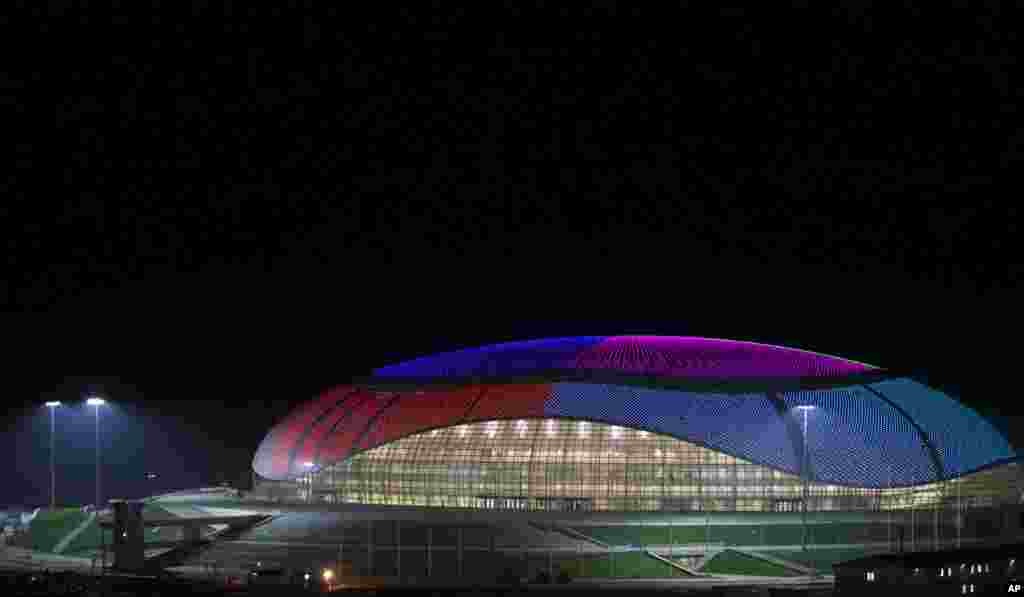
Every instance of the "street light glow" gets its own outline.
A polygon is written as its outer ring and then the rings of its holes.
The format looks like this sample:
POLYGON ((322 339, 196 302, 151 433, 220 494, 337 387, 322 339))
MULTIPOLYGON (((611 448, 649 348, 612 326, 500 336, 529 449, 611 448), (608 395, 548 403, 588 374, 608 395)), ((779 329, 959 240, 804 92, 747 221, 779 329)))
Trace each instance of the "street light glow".
POLYGON ((87 404, 94 407, 95 421, 95 441, 96 463, 96 494, 95 499, 97 508, 101 508, 100 473, 100 407, 107 402, 102 398, 94 395, 88 397, 86 401, 87 404))
POLYGON ((61 401, 47 401, 44 406, 48 407, 50 422, 50 451, 51 495, 50 506, 51 510, 55 510, 55 497, 56 493, 55 489, 56 481, 55 452, 55 409, 61 405, 61 401))
POLYGON ((307 461, 303 463, 303 466, 307 468, 313 468, 315 465, 315 463, 307 461))
POLYGON ((806 521, 807 511, 807 504, 809 497, 809 458, 807 441, 808 411, 816 409, 814 405, 799 405, 795 408, 803 412, 803 449, 801 467, 801 475, 803 483, 803 494, 801 502, 802 535, 801 550, 806 553, 807 547, 807 525, 806 521))
POLYGON ((333 571, 329 569, 325 569, 323 572, 323 579, 326 581, 330 581, 333 577, 334 575, 333 571))

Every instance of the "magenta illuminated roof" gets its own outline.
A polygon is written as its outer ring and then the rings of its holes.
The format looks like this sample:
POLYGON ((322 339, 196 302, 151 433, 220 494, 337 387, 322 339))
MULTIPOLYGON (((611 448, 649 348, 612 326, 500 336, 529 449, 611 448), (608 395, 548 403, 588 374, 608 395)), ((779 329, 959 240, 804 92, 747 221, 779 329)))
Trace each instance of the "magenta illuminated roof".
POLYGON ((695 378, 837 377, 878 370, 873 366, 847 359, 801 350, 751 342, 697 337, 653 336, 588 336, 520 341, 442 353, 378 368, 373 373, 379 377, 451 377, 510 376, 555 371, 598 371, 635 375, 695 378))

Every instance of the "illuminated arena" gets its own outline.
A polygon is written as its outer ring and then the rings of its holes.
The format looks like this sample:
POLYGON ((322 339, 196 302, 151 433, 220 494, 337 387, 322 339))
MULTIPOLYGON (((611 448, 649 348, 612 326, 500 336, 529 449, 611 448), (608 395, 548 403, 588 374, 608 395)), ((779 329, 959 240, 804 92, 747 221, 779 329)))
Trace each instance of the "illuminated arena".
POLYGON ((987 420, 951 397, 910 378, 871 365, 807 351, 748 342, 690 337, 602 336, 521 341, 443 353, 382 367, 365 380, 332 389, 296 410, 267 434, 252 463, 264 491, 288 500, 445 508, 578 512, 784 512, 807 511, 879 511, 942 506, 955 498, 959 505, 992 506, 1020 500, 1015 450, 987 420))

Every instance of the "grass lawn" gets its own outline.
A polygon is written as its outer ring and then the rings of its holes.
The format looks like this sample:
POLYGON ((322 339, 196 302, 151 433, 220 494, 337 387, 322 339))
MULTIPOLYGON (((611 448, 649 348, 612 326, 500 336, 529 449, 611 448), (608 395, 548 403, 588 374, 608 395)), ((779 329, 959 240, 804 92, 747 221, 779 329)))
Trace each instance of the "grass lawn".
MULTIPOLYGON (((71 555, 79 552, 98 548, 100 544, 100 528, 95 518, 75 539, 71 541, 64 551, 65 554, 71 555)), ((106 534, 106 541, 109 543, 111 539, 109 530, 106 534)))
POLYGON ((803 564, 814 568, 822 574, 832 574, 832 564, 869 555, 864 549, 812 549, 806 552, 796 551, 789 552, 781 551, 772 551, 767 554, 775 557, 803 564))
MULTIPOLYGON (((572 527, 575 531, 611 545, 650 545, 711 543, 742 546, 775 545, 800 545, 803 540, 803 529, 801 525, 781 524, 740 524, 736 525, 712 525, 708 527, 700 525, 677 526, 672 528, 661 526, 584 526, 572 527)), ((862 524, 851 523, 829 524, 808 524, 808 544, 861 543, 867 539, 868 529, 862 524)))
MULTIPOLYGON (((724 550, 708 561, 700 571, 713 574, 747 575, 756 576, 799 576, 800 574, 779 565, 769 562, 732 550, 724 550)), ((773 551, 772 555, 776 555, 773 551)))
POLYGON ((79 524, 88 518, 88 514, 84 513, 78 508, 64 508, 55 510, 41 510, 29 525, 29 539, 31 549, 47 552, 52 552, 54 548, 61 539, 76 528, 79 524))
MULTIPOLYGON (((611 545, 664 545, 670 543, 670 533, 668 527, 658 526, 622 526, 594 527, 588 526, 586 527, 574 527, 573 530, 611 545)), ((676 544, 685 543, 704 543, 704 526, 679 526, 671 529, 671 542, 676 544)))
POLYGON ((579 573, 579 560, 563 560, 559 562, 559 569, 564 570, 572 577, 596 577, 605 578, 613 576, 619 578, 663 578, 675 576, 681 576, 685 573, 678 571, 668 564, 641 552, 614 553, 614 564, 609 556, 593 557, 584 557, 582 575, 579 573))

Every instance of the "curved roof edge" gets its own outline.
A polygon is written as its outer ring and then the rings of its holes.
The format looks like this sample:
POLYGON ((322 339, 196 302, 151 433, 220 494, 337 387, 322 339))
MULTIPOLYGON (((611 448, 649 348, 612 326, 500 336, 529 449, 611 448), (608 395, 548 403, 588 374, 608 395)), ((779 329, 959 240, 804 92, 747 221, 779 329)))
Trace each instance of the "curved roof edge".
POLYGON ((612 371, 587 371, 560 369, 537 371, 517 376, 455 376, 433 377, 397 376, 391 377, 373 376, 356 379, 351 385, 378 391, 414 391, 418 389, 429 389, 433 390, 483 384, 551 383, 564 382, 610 384, 658 389, 667 389, 697 392, 738 393, 827 389, 872 383, 882 380, 911 377, 898 372, 877 368, 873 370, 839 376, 789 376, 732 378, 724 377, 709 377, 691 378, 683 377, 629 374, 612 371))
POLYGON ((469 347, 416 357, 373 369, 372 377, 467 377, 481 373, 485 376, 553 370, 596 370, 685 377, 735 377, 788 375, 801 370, 806 377, 878 370, 876 366, 843 357, 802 349, 751 341, 690 336, 621 335, 617 336, 587 336, 540 338, 469 347))

